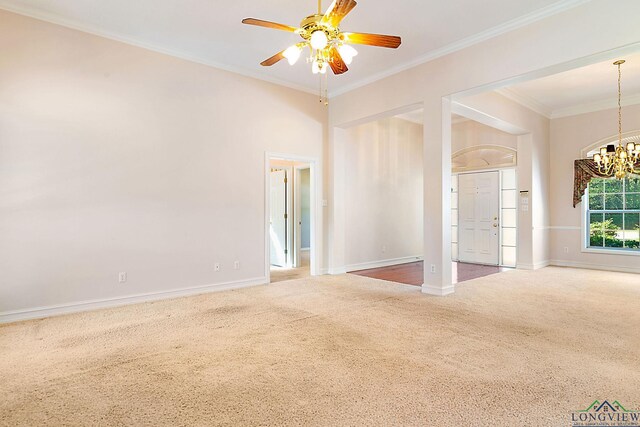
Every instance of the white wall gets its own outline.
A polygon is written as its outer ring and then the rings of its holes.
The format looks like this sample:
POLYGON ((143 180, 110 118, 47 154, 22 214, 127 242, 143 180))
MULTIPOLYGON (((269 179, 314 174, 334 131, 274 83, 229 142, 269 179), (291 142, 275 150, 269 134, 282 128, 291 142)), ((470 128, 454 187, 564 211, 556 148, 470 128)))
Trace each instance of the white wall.
MULTIPOLYGON (((573 208, 572 203, 573 194, 574 160, 582 158, 581 151, 602 139, 617 135, 618 123, 617 108, 603 111, 551 120, 551 241, 550 254, 553 264, 572 266, 640 272, 640 256, 626 255, 586 253, 581 251, 584 233, 581 222, 583 211, 582 203, 573 208), (568 253, 563 252, 566 246, 568 253)), ((623 106, 623 132, 640 130, 640 105, 623 106)))
POLYGON ((349 129, 345 147, 346 155, 345 181, 346 245, 346 270, 350 271, 413 259, 422 255, 422 174, 422 126, 402 119, 388 118, 349 129))
POLYGON ((314 96, 2 11, 0 13, 0 240, 0 314, 14 311, 186 289, 213 284, 249 284, 265 282, 265 150, 322 158, 327 109, 314 96), (128 272, 128 282, 118 284, 119 271, 128 272), (232 270, 234 260, 241 261, 241 270, 232 270), (215 273, 213 263, 220 262, 223 270, 215 273))

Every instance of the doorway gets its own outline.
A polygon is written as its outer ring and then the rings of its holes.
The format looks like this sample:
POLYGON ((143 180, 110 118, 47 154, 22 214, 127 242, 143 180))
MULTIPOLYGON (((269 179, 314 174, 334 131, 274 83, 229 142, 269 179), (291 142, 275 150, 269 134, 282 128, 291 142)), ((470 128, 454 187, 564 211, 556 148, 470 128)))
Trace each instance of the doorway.
POLYGON ((499 224, 500 200, 499 171, 463 174, 459 175, 459 199, 458 203, 459 229, 458 243, 459 247, 459 261, 470 263, 490 265, 499 265, 499 224))
POLYGON ((315 269, 315 241, 315 212, 316 204, 314 198, 317 193, 314 188, 317 183, 315 176, 315 161, 310 159, 293 158, 284 156, 271 156, 267 155, 266 214, 266 250, 267 276, 270 283, 305 278, 316 274, 315 269))

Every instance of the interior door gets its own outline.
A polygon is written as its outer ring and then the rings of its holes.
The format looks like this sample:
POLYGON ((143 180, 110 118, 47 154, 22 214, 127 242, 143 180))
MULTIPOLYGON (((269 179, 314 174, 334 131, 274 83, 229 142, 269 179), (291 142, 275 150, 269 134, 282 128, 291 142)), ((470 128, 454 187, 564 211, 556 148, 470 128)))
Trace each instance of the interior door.
POLYGON ((270 178, 270 260, 271 264, 276 266, 285 267, 287 263, 287 209, 286 190, 287 186, 286 179, 286 171, 282 170, 271 171, 270 178))
POLYGON ((499 265, 499 221, 500 195, 499 172, 483 172, 485 173, 463 174, 459 175, 459 235, 458 239, 459 249, 459 261, 466 262, 493 265, 499 265))

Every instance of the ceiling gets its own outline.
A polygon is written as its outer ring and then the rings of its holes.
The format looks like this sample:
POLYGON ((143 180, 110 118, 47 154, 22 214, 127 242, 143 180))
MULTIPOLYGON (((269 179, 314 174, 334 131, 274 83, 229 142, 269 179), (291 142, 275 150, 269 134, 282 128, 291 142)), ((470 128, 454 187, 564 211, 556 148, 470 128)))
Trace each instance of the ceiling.
MULTIPOLYGON (((498 92, 530 108, 551 118, 557 118, 617 107, 617 67, 613 65, 613 59, 599 63, 511 86, 498 92)), ((626 61, 622 66, 622 97, 623 105, 640 104, 640 53, 622 56, 626 61)))
MULTIPOLYGON (((304 60, 291 67, 284 60, 270 68, 260 67, 259 62, 299 40, 295 34, 240 24, 243 18, 252 17, 297 26, 303 17, 316 12, 316 0, 251 0, 227 2, 204 0, 0 0, 0 8, 8 10, 214 66, 309 91, 316 91, 318 86, 317 76, 313 76, 304 60)), ((398 50, 358 46, 360 55, 355 58, 347 74, 330 77, 329 86, 331 94, 340 93, 384 76, 519 27, 583 3, 588 0, 461 0, 452 1, 432 0, 360 0, 358 6, 343 21, 341 28, 346 31, 379 33, 403 36, 403 42, 398 50)), ((329 6, 329 0, 323 0, 323 9, 329 6)))

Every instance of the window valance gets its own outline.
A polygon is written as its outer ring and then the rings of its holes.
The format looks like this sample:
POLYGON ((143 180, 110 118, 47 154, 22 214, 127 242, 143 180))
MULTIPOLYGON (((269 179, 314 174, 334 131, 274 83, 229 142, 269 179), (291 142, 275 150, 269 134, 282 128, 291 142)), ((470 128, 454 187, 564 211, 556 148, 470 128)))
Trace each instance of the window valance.
POLYGON ((577 159, 574 163, 574 181, 573 204, 574 209, 579 204, 590 182, 594 178, 606 178, 607 176, 599 172, 597 164, 592 159, 577 159))

